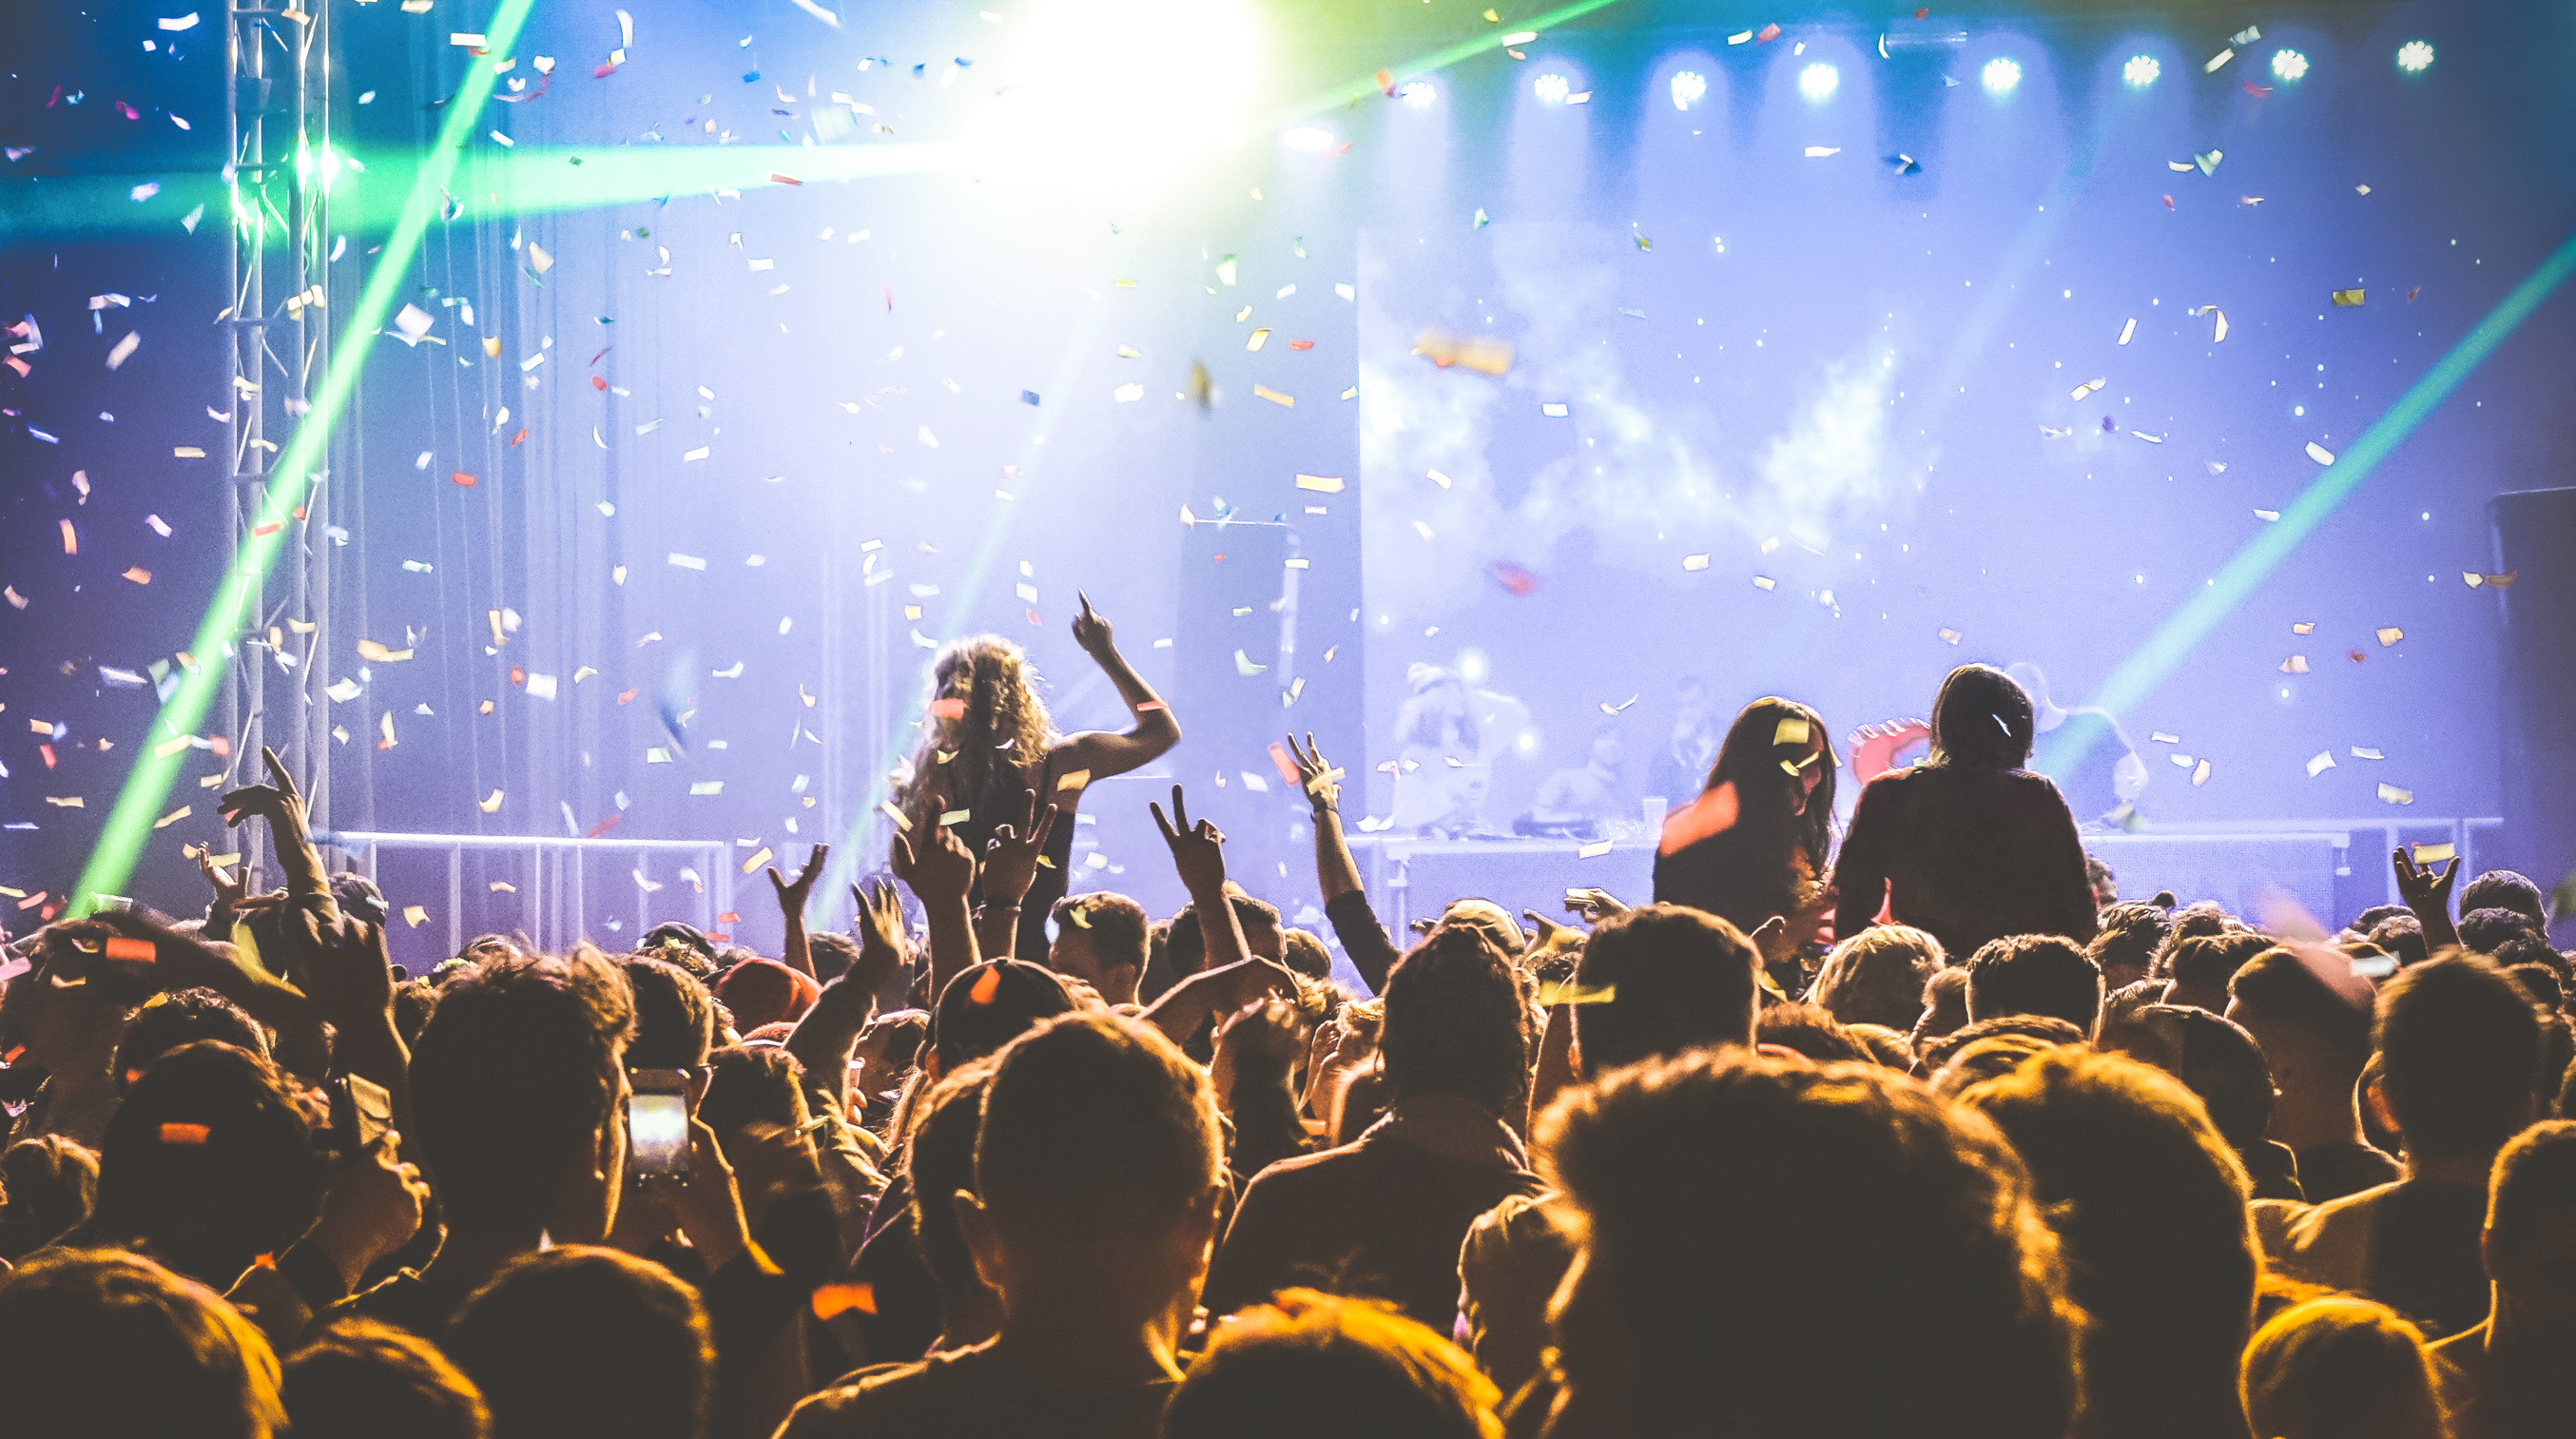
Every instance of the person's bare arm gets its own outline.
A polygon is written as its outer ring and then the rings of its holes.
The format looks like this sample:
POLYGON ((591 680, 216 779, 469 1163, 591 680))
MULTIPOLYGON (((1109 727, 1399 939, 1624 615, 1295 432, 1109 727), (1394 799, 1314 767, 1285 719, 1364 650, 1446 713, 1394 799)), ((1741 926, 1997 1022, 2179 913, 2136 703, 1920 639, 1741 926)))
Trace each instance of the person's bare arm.
POLYGON ((810 1096, 832 1112, 846 1114, 850 1060, 857 1041, 876 1011, 876 993, 907 964, 902 910, 891 883, 879 881, 874 892, 853 885, 861 952, 849 971, 824 987, 816 1002, 799 1021, 783 1046, 802 1063, 810 1096))
POLYGON ((1093 611, 1085 595, 1073 627, 1073 638, 1112 681, 1135 721, 1126 733, 1094 731, 1071 735, 1058 744, 1052 767, 1059 774, 1083 772, 1090 781, 1134 771, 1172 749, 1181 739, 1181 729, 1167 706, 1115 646, 1110 622, 1093 611))
POLYGON ((817 978, 812 965, 805 915, 807 904, 814 886, 822 874, 830 848, 828 844, 818 843, 813 846, 808 861, 793 882, 785 880, 775 866, 768 867, 767 873, 781 909, 785 928, 781 958, 787 965, 811 978, 817 978))
POLYGON ((977 871, 973 856, 947 826, 934 826, 916 850, 906 835, 898 832, 891 847, 888 866, 895 877, 911 888, 924 910, 929 939, 932 1003, 957 974, 981 961, 968 897, 977 871))
POLYGON ((1182 786, 1173 785, 1173 814, 1168 820, 1159 804, 1148 805, 1171 851, 1179 875, 1187 889, 1205 944, 1205 969, 1212 970, 1249 958, 1250 952, 1225 886, 1226 878, 1222 848, 1224 837, 1208 819, 1192 825, 1187 816, 1182 786))
POLYGON ((1314 831, 1315 861, 1319 886, 1326 903, 1344 894, 1365 892, 1355 859, 1349 850, 1338 809, 1339 783, 1344 773, 1324 759, 1310 731, 1301 749, 1294 734, 1288 737, 1288 745, 1310 804, 1314 831))
POLYGON ((1575 1068, 1573 1049, 1573 1005, 1561 1002, 1548 1007, 1533 1079, 1527 1122, 1521 1129, 1522 1134, 1533 1133, 1536 1121, 1559 1094, 1579 1083, 1580 1077, 1575 1068))

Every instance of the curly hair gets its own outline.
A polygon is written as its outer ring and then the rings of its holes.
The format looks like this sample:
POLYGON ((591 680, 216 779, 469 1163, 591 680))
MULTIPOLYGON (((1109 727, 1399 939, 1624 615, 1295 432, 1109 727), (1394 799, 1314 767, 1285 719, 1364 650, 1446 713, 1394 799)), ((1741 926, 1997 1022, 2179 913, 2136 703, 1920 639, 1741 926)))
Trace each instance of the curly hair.
POLYGON ((978 854, 995 826, 1013 813, 1032 772, 1059 734, 1038 689, 1039 674, 1020 646, 995 634, 980 634, 954 641, 939 652, 930 674, 923 735, 912 756, 908 775, 897 784, 896 802, 916 827, 934 826, 940 816, 930 809, 931 778, 944 768, 949 806, 970 810, 970 819, 957 830, 978 854), (953 701, 955 713, 941 713, 943 703, 953 701))

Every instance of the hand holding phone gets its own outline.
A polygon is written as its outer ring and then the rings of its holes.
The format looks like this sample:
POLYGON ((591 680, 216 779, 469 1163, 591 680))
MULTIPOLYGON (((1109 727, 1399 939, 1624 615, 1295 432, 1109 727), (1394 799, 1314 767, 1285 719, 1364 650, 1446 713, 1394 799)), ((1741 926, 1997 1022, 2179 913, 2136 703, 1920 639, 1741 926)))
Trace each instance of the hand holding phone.
POLYGON ((631 1093, 628 1112, 629 1170, 641 1177, 680 1177, 689 1174, 690 1125, 688 1082, 685 1072, 675 1069, 638 1069, 630 1072, 631 1093))

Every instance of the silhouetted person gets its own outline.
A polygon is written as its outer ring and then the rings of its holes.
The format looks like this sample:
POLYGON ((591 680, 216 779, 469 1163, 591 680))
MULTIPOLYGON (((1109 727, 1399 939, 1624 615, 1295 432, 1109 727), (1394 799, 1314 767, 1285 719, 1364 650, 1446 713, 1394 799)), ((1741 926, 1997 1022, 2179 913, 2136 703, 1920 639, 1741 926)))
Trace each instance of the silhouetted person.
POLYGON ((443 1347, 482 1391, 493 1417, 493 1439, 698 1439, 709 1430, 717 1366, 713 1332, 696 1292, 659 1265, 608 1249, 574 1246, 519 1257, 508 1264, 458 1310, 443 1347))
POLYGON ((0 1427, 14 1435, 100 1439, 267 1439, 285 1429, 276 1356, 258 1330, 211 1290, 148 1259, 115 1250, 56 1249, 40 1253, 0 1278, 0 1427))
POLYGON ((284 1396, 295 1439, 490 1439, 492 1418, 478 1387, 431 1343, 402 1329, 349 1315, 314 1330, 284 1364, 284 1396))
POLYGON ((1967 960, 1967 1007, 1971 1022, 2028 1014, 2064 1019, 2089 1038, 2097 1028, 2102 1005, 2102 976, 2081 946, 2060 936, 2033 934, 1988 941, 1967 960))
POLYGON ((2465 1439, 2448 1427, 2435 1393, 2433 1367, 2420 1332, 2395 1311, 2369 1300, 2336 1294, 2295 1304, 2262 1325, 2246 1348, 2241 1371, 2244 1408, 2256 1434, 2272 1439, 2465 1439))
MULTIPOLYGON (((2266 1133, 2295 1152, 2299 1181, 2307 1202, 2320 1204, 2397 1180, 2402 1172, 2396 1160, 2364 1141, 2356 1108, 2358 1083, 2371 1054, 2372 992, 2367 981, 2345 972, 2332 983, 2298 954, 2278 946, 2254 957, 2233 975, 2225 1017, 2241 1025, 2260 1047, 2271 1071, 2276 1098, 2266 1133)), ((2340 957, 2329 951, 2317 953, 2319 963, 2331 967, 2340 957)))
POLYGON ((2485 1320, 2433 1347, 2442 1399, 2452 1421, 2452 1439, 2532 1439, 2565 1434, 2576 1404, 2576 1266, 2576 1122, 2552 1121, 2526 1130, 2505 1148, 2496 1161, 2480 1251, 2491 1283, 2491 1305, 2485 1320))
POLYGON ((2022 769, 2031 751, 2033 718, 2029 697, 1998 670, 1973 664, 1952 671, 1935 701, 1930 762, 1879 776, 1863 788, 1836 864, 1837 937, 1855 935, 1887 908, 1896 921, 1927 930, 1954 956, 1972 954, 1990 940, 2010 935, 2053 933, 2083 944, 2097 933, 2096 912, 2074 819, 2048 779, 2022 769))
POLYGON ((1351 1439, 1500 1439, 1494 1383, 1446 1338, 1382 1305, 1294 1288, 1223 1320, 1171 1401, 1163 1420, 1162 1439, 1311 1439, 1328 1434, 1351 1439))

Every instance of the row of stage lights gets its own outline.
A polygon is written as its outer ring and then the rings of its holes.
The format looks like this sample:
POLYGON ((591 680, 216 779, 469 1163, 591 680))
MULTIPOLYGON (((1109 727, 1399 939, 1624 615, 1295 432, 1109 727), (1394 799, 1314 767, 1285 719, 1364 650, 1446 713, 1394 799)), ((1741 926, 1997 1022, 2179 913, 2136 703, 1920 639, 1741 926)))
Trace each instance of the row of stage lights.
MULTIPOLYGON (((1839 87, 1838 67, 1822 62, 1807 65, 1798 76, 1800 93, 1816 103, 1829 99, 1839 87)), ((1987 61, 1980 73, 1981 84, 1990 94, 2003 95, 2016 89, 2022 78, 2022 68, 2016 60, 1999 56, 1987 61)), ((1686 69, 1670 77, 1670 97, 1677 110, 1689 111, 1704 99, 1709 89, 1704 75, 1686 69)), ((2154 56, 2142 54, 2130 57, 2122 67, 2122 78, 2132 89, 2144 89, 2158 82, 2163 68, 2154 56)), ((1533 82, 1533 94, 1542 104, 1564 105, 1572 93, 1572 83, 1563 73, 1542 72, 1533 82)), ((2269 66, 2275 79, 2295 83, 2308 73, 2310 61, 2298 50, 2284 48, 2274 51, 2269 66)), ((2394 61, 2399 69, 2411 75, 2423 73, 2433 62, 2436 53, 2429 43, 2417 39, 2399 47, 2394 61)), ((1422 109, 1436 102, 1437 93, 1429 83, 1414 80, 1397 91, 1408 106, 1422 109)))

